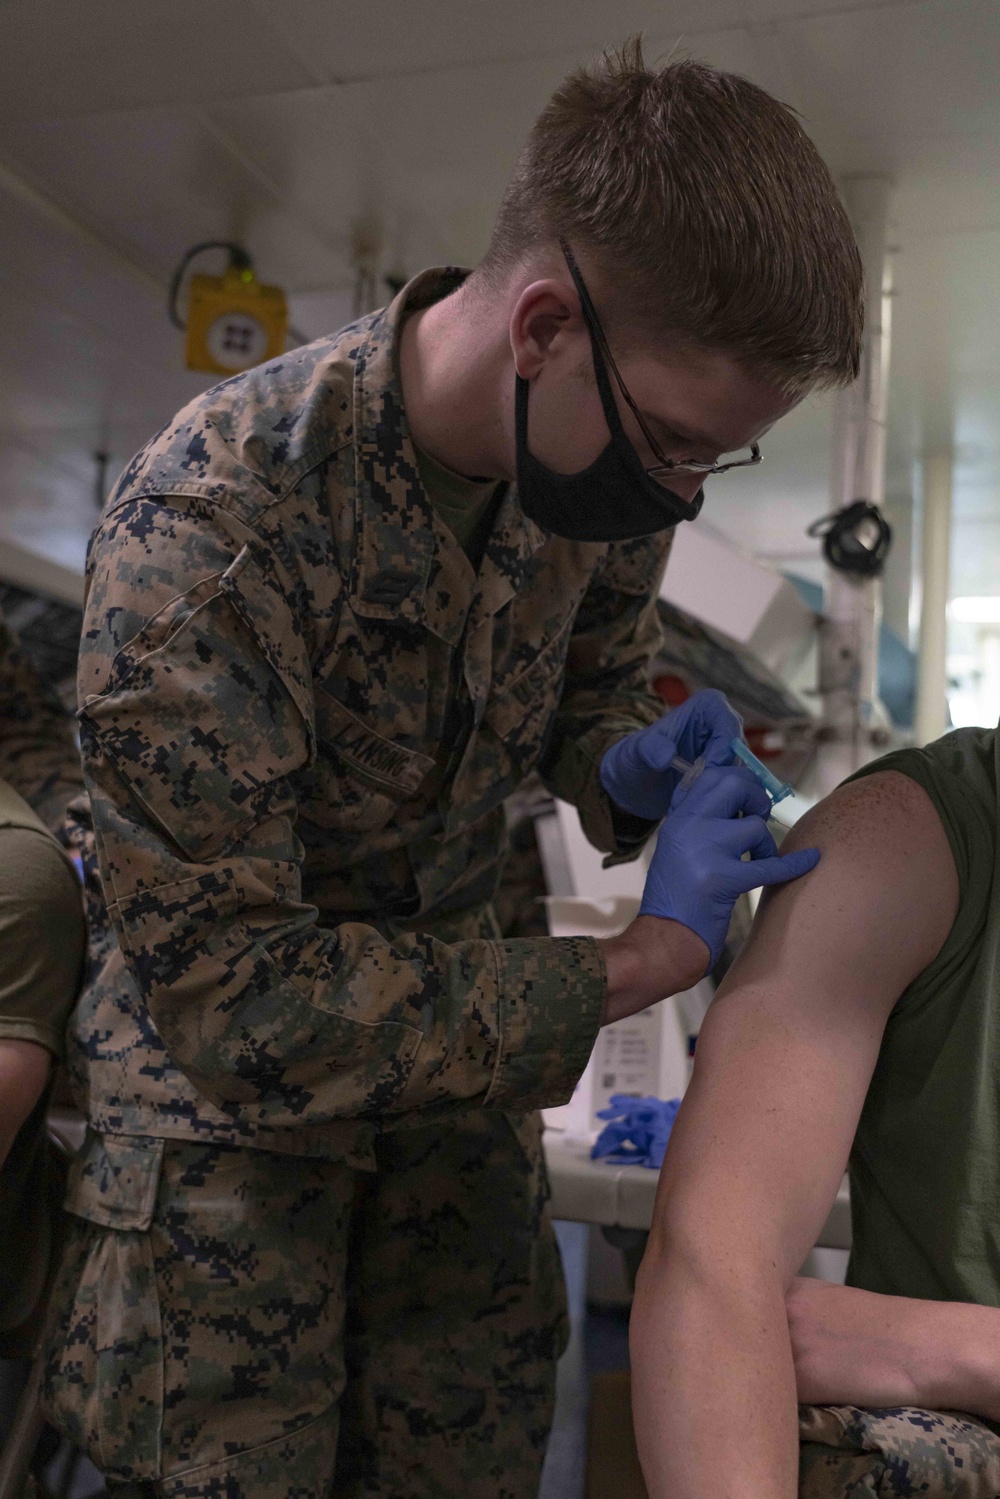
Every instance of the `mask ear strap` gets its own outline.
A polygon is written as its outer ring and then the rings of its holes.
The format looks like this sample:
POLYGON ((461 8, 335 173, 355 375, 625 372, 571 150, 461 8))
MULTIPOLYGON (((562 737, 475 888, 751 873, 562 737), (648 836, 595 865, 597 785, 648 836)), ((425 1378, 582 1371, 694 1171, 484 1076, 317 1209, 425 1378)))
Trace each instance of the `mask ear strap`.
POLYGON ((613 437, 626 437, 601 346, 603 335, 596 312, 572 251, 566 242, 560 238, 560 245, 581 304, 581 309, 591 343, 593 363, 597 385, 606 421, 613 437))
POLYGON ((593 331, 588 329, 591 339, 593 363, 597 385, 606 421, 613 437, 620 437, 628 441, 623 426, 617 402, 613 392, 605 360, 598 341, 594 335, 593 331))

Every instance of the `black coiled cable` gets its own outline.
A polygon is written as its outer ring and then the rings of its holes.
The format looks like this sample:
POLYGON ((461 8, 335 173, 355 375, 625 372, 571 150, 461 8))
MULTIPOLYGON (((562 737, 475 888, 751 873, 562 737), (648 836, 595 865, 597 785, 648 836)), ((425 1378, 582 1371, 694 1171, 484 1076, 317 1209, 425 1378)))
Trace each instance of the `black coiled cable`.
POLYGON ((892 530, 878 506, 864 500, 857 500, 834 513, 823 517, 809 526, 807 533, 810 537, 822 538, 824 555, 831 566, 842 571, 866 577, 878 577, 883 571, 892 541, 892 530))

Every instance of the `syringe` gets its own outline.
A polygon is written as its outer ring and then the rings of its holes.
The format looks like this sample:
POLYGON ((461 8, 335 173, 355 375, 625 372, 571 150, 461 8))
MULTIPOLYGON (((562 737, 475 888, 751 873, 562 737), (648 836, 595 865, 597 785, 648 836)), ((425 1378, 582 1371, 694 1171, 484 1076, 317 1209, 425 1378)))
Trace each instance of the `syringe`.
MULTIPOLYGON (((772 808, 788 797, 794 795, 794 789, 790 784, 781 782, 749 749, 741 739, 733 738, 730 746, 733 752, 758 780, 772 800, 772 808)), ((682 773, 681 788, 686 790, 701 774, 706 764, 704 757, 700 756, 693 763, 676 754, 670 766, 682 773)))
POLYGON ((786 798, 794 795, 794 788, 788 783, 782 783, 752 752, 742 740, 735 738, 731 742, 732 751, 756 777, 772 799, 772 805, 776 805, 786 798))
POLYGON ((679 783, 680 789, 686 790, 700 775, 705 768, 706 762, 703 756, 699 756, 695 762, 690 762, 679 755, 675 755, 670 763, 672 768, 680 772, 682 776, 681 782, 679 783))

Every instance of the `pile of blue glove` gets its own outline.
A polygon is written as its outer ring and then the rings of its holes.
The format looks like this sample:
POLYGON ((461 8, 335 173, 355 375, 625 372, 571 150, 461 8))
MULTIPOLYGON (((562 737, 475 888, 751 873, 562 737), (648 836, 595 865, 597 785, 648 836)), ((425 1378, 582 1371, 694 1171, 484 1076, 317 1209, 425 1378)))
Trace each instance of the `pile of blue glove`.
POLYGON ((661 1167, 672 1127, 680 1106, 681 1099, 664 1101, 652 1096, 638 1098, 628 1095, 612 1095, 609 1108, 599 1111, 598 1118, 614 1121, 605 1126, 592 1148, 591 1158, 606 1157, 611 1164, 638 1164, 657 1170, 661 1167))

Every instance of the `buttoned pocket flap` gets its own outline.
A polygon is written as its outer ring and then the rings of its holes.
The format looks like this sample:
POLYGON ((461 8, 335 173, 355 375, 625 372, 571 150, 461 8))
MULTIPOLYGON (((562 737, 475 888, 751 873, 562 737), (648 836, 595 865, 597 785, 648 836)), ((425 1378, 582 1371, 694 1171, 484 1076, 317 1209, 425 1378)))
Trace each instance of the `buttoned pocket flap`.
POLYGON ((102 1136, 88 1130, 83 1148, 71 1164, 66 1204, 68 1212, 101 1226, 121 1230, 145 1230, 149 1228, 155 1206, 164 1151, 164 1140, 144 1137, 102 1136))

